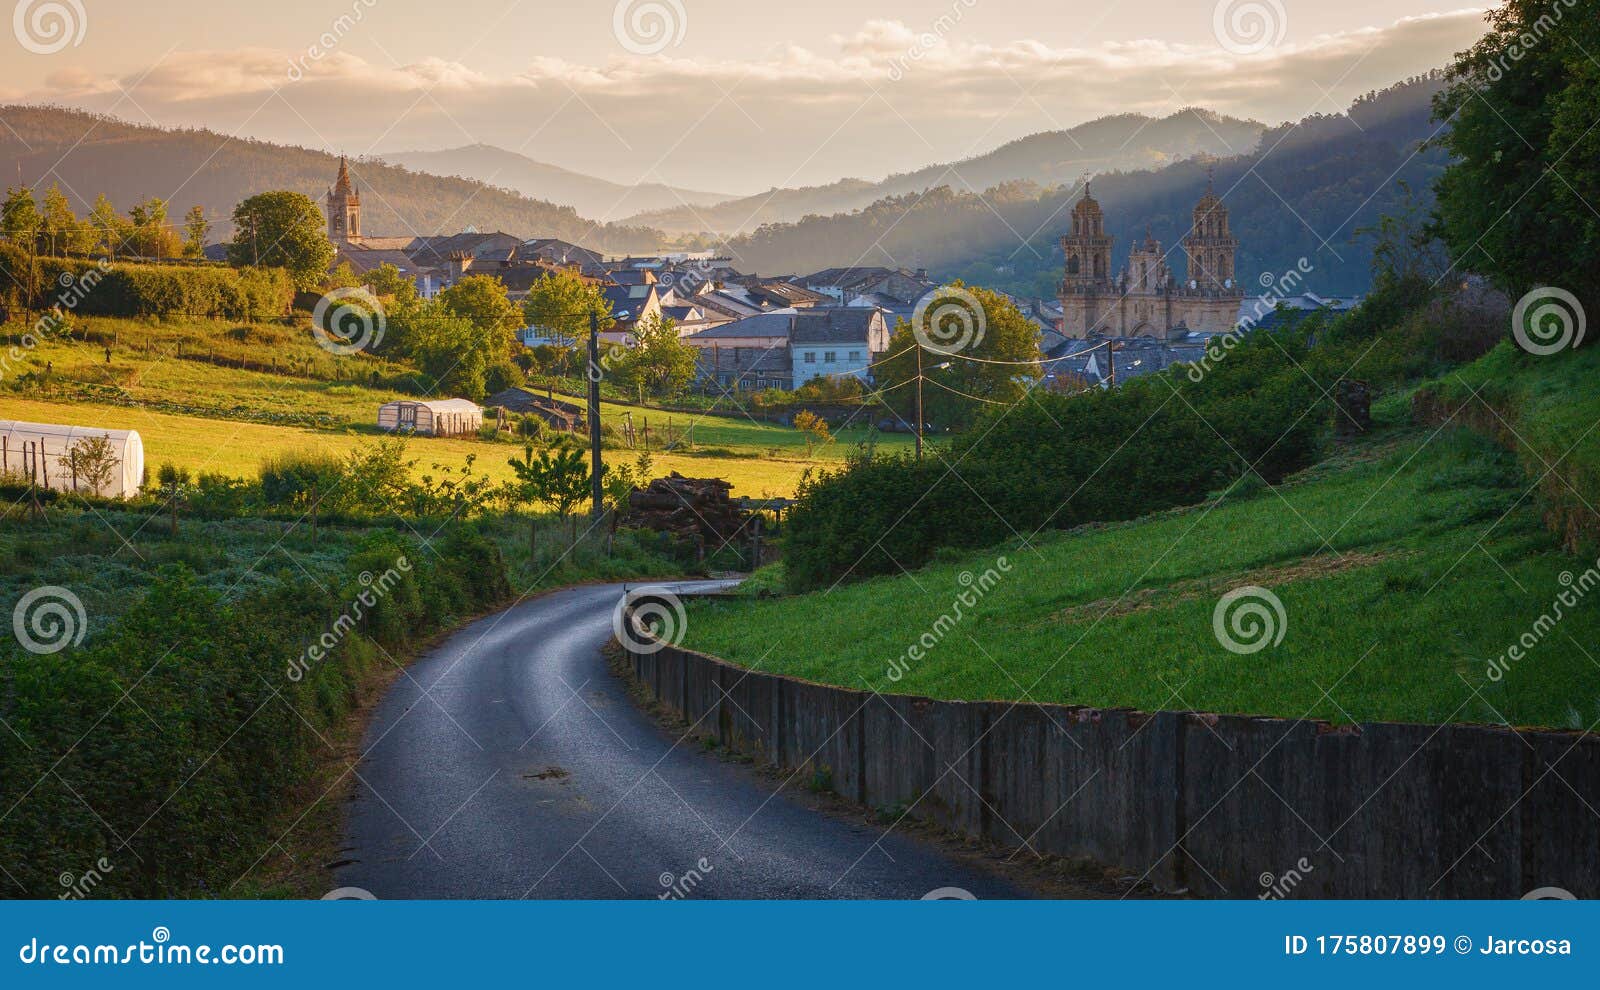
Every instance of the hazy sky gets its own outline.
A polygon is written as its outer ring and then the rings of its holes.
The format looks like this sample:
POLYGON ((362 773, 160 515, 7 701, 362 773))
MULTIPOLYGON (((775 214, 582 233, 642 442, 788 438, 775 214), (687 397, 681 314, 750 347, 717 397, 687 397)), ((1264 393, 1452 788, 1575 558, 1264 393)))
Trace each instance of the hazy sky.
POLYGON ((696 189, 738 192, 898 171, 983 152, 1016 137, 1122 111, 1162 113, 1193 104, 1273 123, 1338 110, 1357 94, 1440 64, 1483 32, 1482 13, 1445 0, 1109 0, 1096 4, 1026 0, 810 0, 777 4, 748 0, 455 0, 421 3, 392 0, 4 0, 14 5, 13 36, 0 66, 0 100, 82 105, 137 121, 190 125, 359 154, 484 142, 618 181, 666 181, 696 189))

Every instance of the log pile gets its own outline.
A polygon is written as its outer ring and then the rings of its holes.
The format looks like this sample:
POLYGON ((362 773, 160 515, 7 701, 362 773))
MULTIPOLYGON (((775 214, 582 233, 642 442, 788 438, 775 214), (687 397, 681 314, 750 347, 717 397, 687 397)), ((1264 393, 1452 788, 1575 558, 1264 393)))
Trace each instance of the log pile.
POLYGON ((729 499, 731 485, 724 480, 687 478, 675 472, 668 477, 652 480, 644 490, 636 491, 630 496, 628 511, 621 522, 623 526, 673 534, 676 538, 693 543, 700 552, 715 551, 726 545, 738 545, 750 515, 729 499))

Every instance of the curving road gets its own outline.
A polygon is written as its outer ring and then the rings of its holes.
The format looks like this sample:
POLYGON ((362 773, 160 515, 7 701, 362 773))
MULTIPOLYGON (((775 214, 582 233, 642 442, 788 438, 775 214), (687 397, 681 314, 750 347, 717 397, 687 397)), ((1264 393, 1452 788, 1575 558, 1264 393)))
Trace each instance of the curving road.
POLYGON ((782 786, 670 736, 638 710, 600 656, 622 585, 576 588, 533 600, 468 626, 417 661, 384 699, 370 727, 347 824, 340 883, 386 898, 653 898, 670 891, 697 898, 918 898, 938 888, 961 888, 983 898, 1021 896, 1019 889, 913 838, 826 816, 789 797, 797 782, 782 786))

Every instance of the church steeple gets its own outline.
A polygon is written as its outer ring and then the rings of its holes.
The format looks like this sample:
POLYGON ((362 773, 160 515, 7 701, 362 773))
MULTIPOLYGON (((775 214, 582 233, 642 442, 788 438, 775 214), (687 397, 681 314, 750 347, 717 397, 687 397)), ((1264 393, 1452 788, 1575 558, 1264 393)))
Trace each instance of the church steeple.
POLYGON ((326 197, 329 239, 338 245, 361 239, 360 197, 350 177, 347 158, 341 154, 339 171, 334 185, 329 191, 326 197))
POLYGON ((1188 279, 1195 289, 1215 293, 1231 294, 1240 292, 1235 276, 1235 264, 1238 242, 1231 232, 1228 210, 1214 190, 1214 165, 1209 165, 1206 191, 1194 208, 1192 228, 1183 243, 1188 262, 1188 279))
POLYGON ((1113 239, 1105 234, 1103 213, 1098 203, 1090 194, 1089 182, 1086 178, 1083 196, 1072 211, 1071 232, 1062 238, 1061 242, 1066 261, 1066 270, 1063 291, 1109 291, 1111 278, 1111 252, 1113 239))

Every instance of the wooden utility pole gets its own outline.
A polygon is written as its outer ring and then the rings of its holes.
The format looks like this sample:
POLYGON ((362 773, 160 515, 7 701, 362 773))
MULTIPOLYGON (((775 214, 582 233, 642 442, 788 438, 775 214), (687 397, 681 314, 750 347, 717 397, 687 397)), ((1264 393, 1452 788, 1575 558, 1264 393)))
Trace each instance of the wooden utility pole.
POLYGON ((923 448, 924 444, 923 381, 922 347, 919 341, 916 347, 917 376, 915 409, 916 425, 916 459, 919 464, 923 461, 923 448))
POLYGON ((598 310, 591 309, 588 350, 589 364, 588 412, 591 453, 591 472, 592 518, 598 522, 603 512, 601 433, 600 412, 600 383, 601 373, 598 336, 599 328, 598 310))

